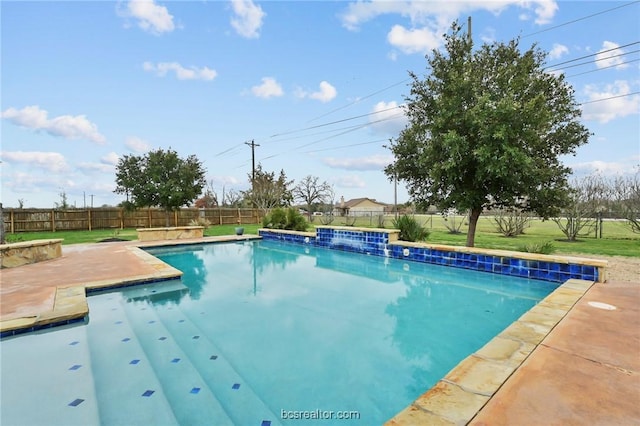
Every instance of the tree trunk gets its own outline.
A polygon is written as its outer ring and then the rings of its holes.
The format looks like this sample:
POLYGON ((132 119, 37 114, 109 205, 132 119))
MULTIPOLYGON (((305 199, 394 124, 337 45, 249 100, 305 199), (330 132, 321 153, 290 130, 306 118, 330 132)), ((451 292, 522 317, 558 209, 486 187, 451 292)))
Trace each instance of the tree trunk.
POLYGON ((168 209, 166 210, 165 211, 165 225, 166 227, 170 227, 170 210, 168 209))
POLYGON ((473 208, 470 213, 469 220, 466 245, 468 247, 474 247, 475 237, 476 228, 478 220, 482 211, 482 208, 473 208))

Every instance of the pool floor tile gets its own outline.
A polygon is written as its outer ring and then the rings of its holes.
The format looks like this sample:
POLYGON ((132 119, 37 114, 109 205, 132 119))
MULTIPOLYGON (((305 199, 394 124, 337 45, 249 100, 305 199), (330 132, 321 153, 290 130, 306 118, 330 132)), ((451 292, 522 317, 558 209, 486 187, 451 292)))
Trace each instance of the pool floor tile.
POLYGON ((84 399, 75 399, 75 400, 68 404, 68 406, 75 407, 79 405, 83 402, 84 402, 84 399))
POLYGON ((155 391, 153 390, 147 390, 141 395, 144 397, 149 397, 154 394, 155 391))

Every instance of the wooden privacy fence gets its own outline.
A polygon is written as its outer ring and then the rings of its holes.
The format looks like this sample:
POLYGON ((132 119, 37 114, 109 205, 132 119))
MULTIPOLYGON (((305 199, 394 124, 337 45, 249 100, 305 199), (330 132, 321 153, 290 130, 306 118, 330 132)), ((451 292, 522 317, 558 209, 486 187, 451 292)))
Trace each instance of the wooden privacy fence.
MULTIPOLYGON (((164 210, 152 208, 132 211, 126 211, 121 208, 92 208, 88 209, 70 209, 66 210, 52 209, 5 209, 3 214, 6 233, 49 231, 107 229, 142 228, 162 227, 166 226, 166 214, 164 210)), ((208 220, 212 225, 229 224, 255 224, 261 222, 263 215, 260 210, 248 208, 209 208, 205 209, 185 208, 170 213, 169 226, 188 226, 192 220, 200 218, 208 220)))

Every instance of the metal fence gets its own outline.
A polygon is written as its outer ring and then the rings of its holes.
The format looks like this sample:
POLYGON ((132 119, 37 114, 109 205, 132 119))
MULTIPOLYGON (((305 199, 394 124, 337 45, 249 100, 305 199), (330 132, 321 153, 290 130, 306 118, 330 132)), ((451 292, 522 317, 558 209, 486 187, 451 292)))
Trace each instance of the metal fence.
MULTIPOLYGON (((147 228, 167 226, 167 216, 164 210, 152 208, 127 211, 121 208, 92 208, 88 209, 70 209, 66 210, 52 209, 4 209, 3 216, 6 233, 33 232, 45 232, 69 230, 115 229, 132 228, 147 228)), ((187 226, 194 220, 201 218, 208 220, 212 225, 231 224, 254 224, 262 222, 263 213, 257 209, 237 208, 210 208, 204 209, 186 208, 169 213, 169 226, 187 226)))

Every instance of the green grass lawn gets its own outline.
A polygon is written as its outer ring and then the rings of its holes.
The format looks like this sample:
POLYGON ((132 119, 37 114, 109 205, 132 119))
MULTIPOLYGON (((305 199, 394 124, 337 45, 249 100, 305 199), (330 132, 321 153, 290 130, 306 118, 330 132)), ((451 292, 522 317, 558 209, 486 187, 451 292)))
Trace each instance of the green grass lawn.
MULTIPOLYGON (((476 247, 512 250, 518 250, 526 244, 552 242, 558 254, 575 254, 616 255, 640 257, 640 235, 632 233, 623 221, 604 222, 602 239, 595 239, 592 234, 575 242, 564 241, 564 236, 553 221, 534 220, 524 234, 516 237, 505 237, 497 233, 490 218, 480 217, 476 236, 476 247)), ((107 238, 115 237, 134 241, 138 237, 134 228, 114 231, 110 230, 38 232, 7 234, 7 241, 12 242, 40 239, 63 238, 63 244, 94 243, 107 238)), ((466 225, 462 226, 460 235, 449 233, 441 216, 416 216, 431 232, 427 242, 432 243, 463 246, 466 241, 466 225)), ((233 235, 236 225, 219 225, 210 227, 205 230, 205 236, 233 235)), ((378 224, 375 218, 362 218, 354 225, 377 228, 378 224)), ((261 225, 255 224, 243 224, 245 234, 256 234, 261 225)), ((388 217, 384 224, 386 228, 392 228, 392 220, 388 217)), ((338 218, 332 225, 344 225, 338 218)), ((315 220, 311 226, 320 225, 320 221, 315 220)))

